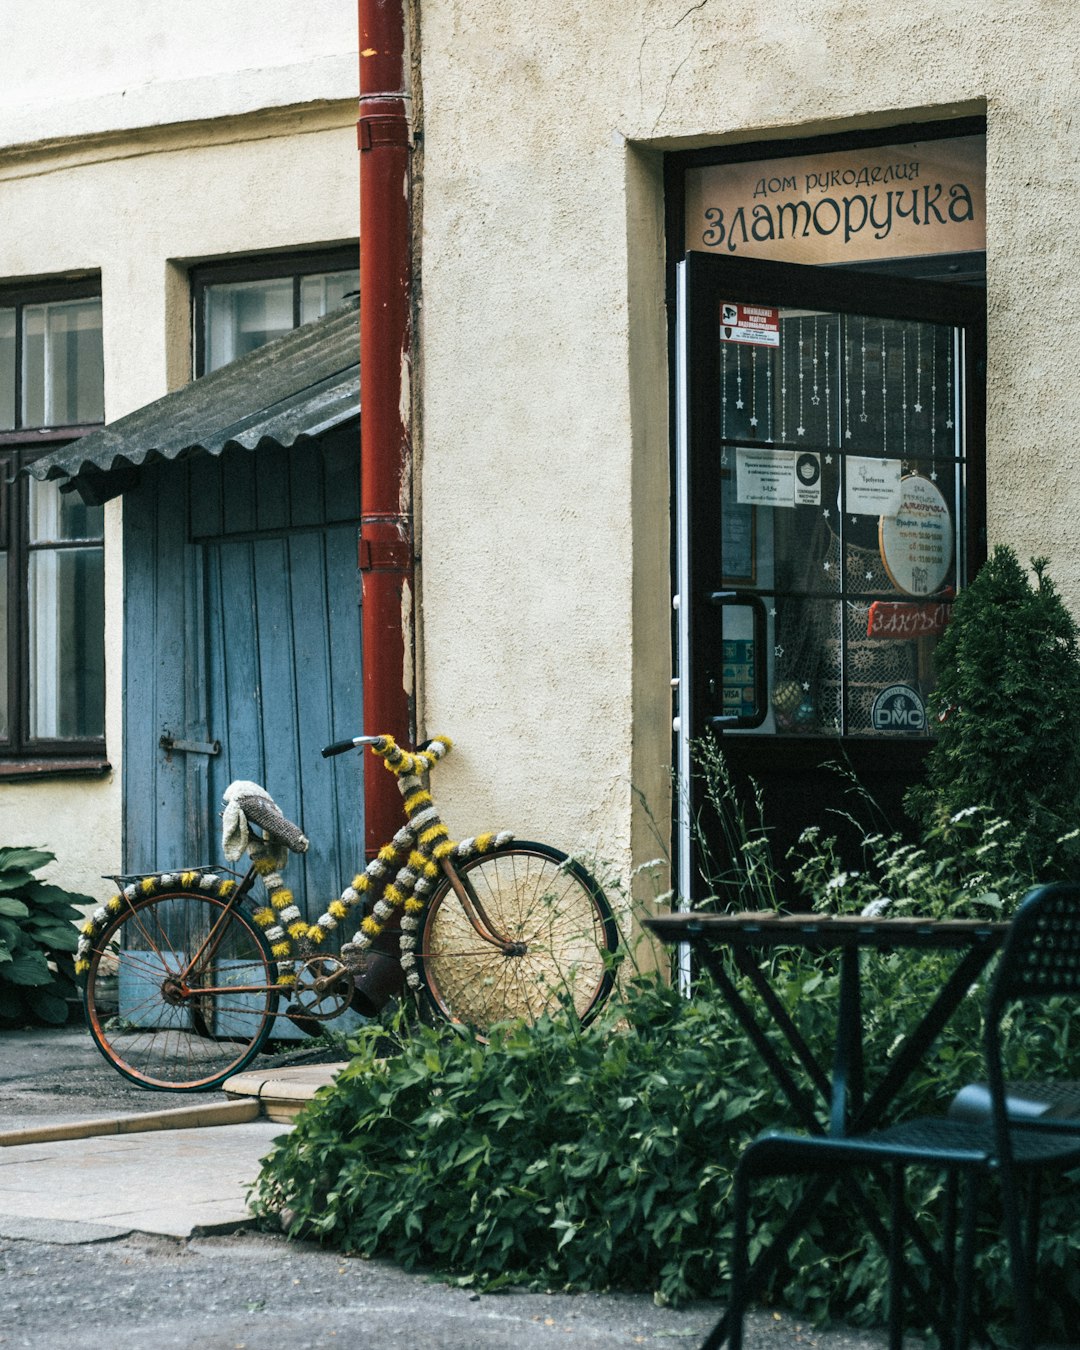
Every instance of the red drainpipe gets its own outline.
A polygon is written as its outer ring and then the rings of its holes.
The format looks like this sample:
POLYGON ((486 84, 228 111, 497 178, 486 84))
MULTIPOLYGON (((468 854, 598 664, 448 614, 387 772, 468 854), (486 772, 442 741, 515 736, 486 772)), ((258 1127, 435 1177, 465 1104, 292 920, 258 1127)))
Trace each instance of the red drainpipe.
MULTIPOLYGON (((360 96, 358 135, 360 155, 360 233, 361 511, 359 562, 362 578, 362 634, 364 721, 366 734, 390 733, 409 746, 414 741, 413 561, 410 384, 412 334, 410 128, 405 59, 405 0, 358 0, 360 96)), ((402 824, 401 801, 394 779, 376 758, 365 754, 365 846, 370 859, 402 824)))
MULTIPOLYGON (((405 0, 358 0, 360 96, 358 129, 360 187, 361 526, 358 557, 362 580, 362 637, 365 734, 391 733, 401 744, 414 744, 413 564, 411 418, 411 140, 405 60, 405 0)), ((402 824, 401 801, 394 779, 374 756, 364 754, 365 848, 369 860, 402 824)), ((358 979, 353 1007, 372 1015, 405 986, 396 948, 398 933, 389 929, 377 939, 366 970, 358 979)))

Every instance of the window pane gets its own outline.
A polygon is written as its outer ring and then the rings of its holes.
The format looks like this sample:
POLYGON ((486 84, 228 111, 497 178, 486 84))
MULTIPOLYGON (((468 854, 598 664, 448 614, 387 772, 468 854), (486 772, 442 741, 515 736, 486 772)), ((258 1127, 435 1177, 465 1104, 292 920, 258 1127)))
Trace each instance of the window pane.
POLYGON ((34 551, 29 558, 28 591, 29 616, 30 734, 32 739, 102 738, 104 731, 104 626, 103 547, 34 551))
POLYGON ((12 309, 0 309, 0 430, 14 430, 16 401, 15 397, 16 383, 15 353, 16 347, 16 312, 12 309))
POLYGON ((103 361, 100 299, 84 300, 26 306, 23 311, 23 365, 22 420, 26 427, 75 425, 103 421, 103 361))
POLYGON ((87 506, 76 493, 61 493, 57 484, 29 479, 29 539, 31 544, 38 544, 77 540, 103 540, 103 524, 104 508, 100 506, 87 506))
POLYGON ((292 278, 272 280, 217 284, 206 287, 205 328, 205 373, 219 368, 294 327, 292 278))
POLYGON ((359 272, 357 268, 344 271, 308 276, 301 279, 300 306, 300 324, 311 322, 342 306, 346 294, 359 292, 359 272))

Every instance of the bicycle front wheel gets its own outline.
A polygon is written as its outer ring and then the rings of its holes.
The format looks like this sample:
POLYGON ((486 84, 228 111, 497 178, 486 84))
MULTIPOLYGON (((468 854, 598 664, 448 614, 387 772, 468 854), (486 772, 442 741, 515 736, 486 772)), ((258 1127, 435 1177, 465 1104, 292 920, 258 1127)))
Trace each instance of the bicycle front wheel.
POLYGON ((471 920, 447 879, 440 885, 427 910, 421 934, 419 967, 425 994, 440 1016, 467 1024, 482 1034, 496 1022, 515 1018, 534 1022, 545 1013, 570 1005, 583 1023, 595 1015, 614 983, 610 957, 618 947, 617 927, 606 899, 590 873, 559 850, 520 840, 454 867, 489 934, 485 937, 471 920))
POLYGON ((125 1077, 147 1088, 169 1091, 211 1090, 249 1063, 269 1034, 276 1011, 275 963, 263 934, 243 912, 216 896, 182 892, 167 892, 127 903, 95 941, 89 957, 84 999, 88 1028, 101 1053, 125 1077))

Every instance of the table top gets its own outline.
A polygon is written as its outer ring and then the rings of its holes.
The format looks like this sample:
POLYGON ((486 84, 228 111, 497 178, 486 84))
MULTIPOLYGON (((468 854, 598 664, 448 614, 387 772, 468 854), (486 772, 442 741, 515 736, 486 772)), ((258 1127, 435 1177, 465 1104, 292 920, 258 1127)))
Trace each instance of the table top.
POLYGON ((646 918, 643 925, 667 942, 684 941, 696 944, 738 946, 796 946, 813 950, 833 950, 849 947, 895 948, 899 947, 960 949, 975 946, 1000 946, 1009 928, 1008 922, 967 919, 933 919, 916 917, 870 917, 857 915, 782 914, 775 911, 749 911, 729 913, 690 911, 646 918))

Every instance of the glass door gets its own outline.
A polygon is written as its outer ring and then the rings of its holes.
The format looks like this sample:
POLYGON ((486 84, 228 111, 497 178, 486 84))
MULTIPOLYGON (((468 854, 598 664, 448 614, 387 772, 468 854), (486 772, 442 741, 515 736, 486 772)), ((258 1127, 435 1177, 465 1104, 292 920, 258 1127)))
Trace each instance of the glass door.
POLYGON ((680 265, 678 516, 678 745, 684 895, 708 886, 694 860, 691 820, 711 829, 694 784, 695 740, 716 735, 736 782, 761 786, 775 863, 783 872, 786 851, 808 824, 845 834, 844 801, 854 775, 877 804, 876 827, 903 828, 902 794, 916 779, 932 735, 926 704, 934 683, 933 650, 951 614, 951 603, 982 557, 983 294, 978 291, 851 272, 692 254, 680 265))

